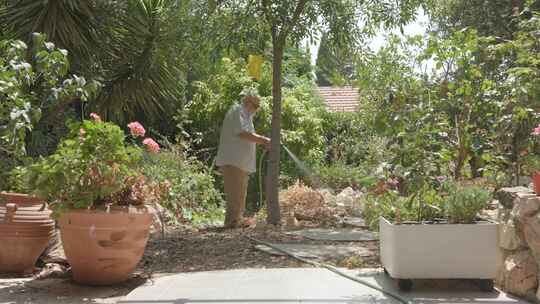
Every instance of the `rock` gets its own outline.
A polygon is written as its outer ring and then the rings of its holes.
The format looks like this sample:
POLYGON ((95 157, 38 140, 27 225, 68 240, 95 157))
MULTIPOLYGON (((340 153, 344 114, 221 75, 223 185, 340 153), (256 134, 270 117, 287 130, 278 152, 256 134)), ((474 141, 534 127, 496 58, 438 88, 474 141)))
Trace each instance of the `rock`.
POLYGON ((539 285, 536 295, 537 301, 540 301, 540 287, 539 285))
POLYGON ((495 197, 504 207, 508 209, 512 209, 513 208, 514 200, 518 192, 525 193, 530 193, 532 192, 529 188, 519 186, 517 187, 502 188, 496 192, 495 197))
POLYGON ((347 187, 337 195, 336 200, 336 205, 345 207, 347 211, 351 214, 355 216, 360 216, 362 208, 360 201, 361 196, 362 197, 363 193, 359 191, 356 191, 350 187, 347 187))
POLYGON ((511 214, 511 210, 507 209, 504 206, 500 205, 499 204, 498 211, 498 221, 499 223, 503 223, 507 222, 510 218, 511 214))
POLYGON ((325 204, 335 206, 336 204, 336 197, 331 189, 320 189, 318 190, 317 190, 322 196, 324 199, 325 204))
POLYGON ((520 296, 526 296, 532 292, 535 293, 538 286, 537 271, 537 267, 536 262, 532 255, 526 250, 524 250, 508 257, 498 275, 497 282, 505 291, 520 296))
POLYGON ((523 225, 523 229, 525 240, 528 246, 531 250, 534 256, 540 261, 540 214, 532 218, 529 218, 523 225))
POLYGON ((500 233, 499 246, 506 250, 513 250, 522 249, 526 248, 526 244, 523 238, 521 237, 519 232, 515 225, 514 220, 510 219, 509 220, 499 225, 500 233))
POLYGON ((517 193, 514 202, 514 206, 512 210, 512 216, 523 222, 525 221, 527 217, 530 217, 537 213, 540 208, 540 197, 538 197, 532 193, 517 193))

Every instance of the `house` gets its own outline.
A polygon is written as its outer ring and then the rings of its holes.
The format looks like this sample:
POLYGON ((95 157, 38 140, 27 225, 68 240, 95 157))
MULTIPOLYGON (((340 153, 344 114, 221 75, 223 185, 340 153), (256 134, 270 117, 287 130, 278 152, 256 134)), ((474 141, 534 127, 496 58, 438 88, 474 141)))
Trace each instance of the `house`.
POLYGON ((358 89, 350 86, 342 87, 334 87, 324 86, 318 88, 320 94, 324 99, 326 104, 329 111, 336 112, 352 112, 356 111, 358 107, 359 97, 359 93, 358 89))

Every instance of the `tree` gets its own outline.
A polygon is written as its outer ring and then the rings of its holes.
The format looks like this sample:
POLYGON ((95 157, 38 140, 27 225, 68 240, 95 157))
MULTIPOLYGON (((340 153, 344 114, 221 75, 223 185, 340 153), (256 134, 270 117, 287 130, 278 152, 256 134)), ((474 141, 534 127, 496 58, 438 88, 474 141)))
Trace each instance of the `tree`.
POLYGON ((327 30, 328 38, 338 44, 352 45, 353 42, 358 41, 365 35, 373 34, 381 26, 388 28, 405 24, 414 18, 418 6, 427 1, 413 0, 392 1, 326 0, 315 1, 309 0, 258 0, 254 1, 240 0, 233 1, 224 1, 220 9, 226 12, 230 10, 244 12, 239 14, 249 20, 258 19, 266 30, 271 33, 272 49, 272 71, 273 75, 272 86, 272 117, 271 146, 269 160, 267 182, 267 194, 268 222, 272 224, 279 224, 280 220, 279 203, 278 199, 279 185, 278 180, 280 168, 281 120, 282 66, 285 47, 287 43, 299 43, 304 37, 313 38, 315 34, 323 30, 327 30))
POLYGON ((319 47, 316 65, 317 84, 321 86, 341 86, 353 82, 355 78, 355 66, 358 54, 358 53, 364 50, 359 50, 359 46, 352 45, 336 46, 331 43, 326 34, 323 34, 319 47))

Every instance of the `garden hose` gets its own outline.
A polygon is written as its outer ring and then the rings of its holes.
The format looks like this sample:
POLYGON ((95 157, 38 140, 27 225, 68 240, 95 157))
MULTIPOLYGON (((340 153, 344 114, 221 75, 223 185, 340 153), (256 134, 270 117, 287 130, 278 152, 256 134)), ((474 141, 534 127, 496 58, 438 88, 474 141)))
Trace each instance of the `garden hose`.
POLYGON ((260 206, 258 207, 262 207, 263 205, 263 198, 264 200, 263 193, 263 188, 262 171, 262 167, 264 158, 268 150, 264 149, 260 157, 259 162, 259 185, 259 190, 260 198, 259 202, 260 206))
POLYGON ((364 285, 380 292, 395 299, 404 304, 414 304, 414 302, 406 299, 398 295, 388 291, 384 290, 384 289, 365 281, 359 279, 346 273, 331 265, 310 260, 296 255, 283 249, 279 248, 275 246, 270 243, 260 240, 254 238, 246 235, 245 237, 250 240, 257 243, 264 245, 289 256, 300 261, 317 267, 324 268, 333 272, 341 276, 353 281, 364 285))
MULTIPOLYGON (((395 299, 404 304, 413 304, 414 302, 406 299, 398 295, 391 292, 385 290, 368 282, 364 281, 345 273, 337 268, 331 265, 310 260, 296 255, 283 249, 277 247, 267 242, 260 240, 254 238, 249 236, 244 236, 248 239, 256 243, 264 245, 289 256, 302 262, 318 267, 324 268, 353 281, 364 285, 380 292, 395 299)), ((260 203, 262 207, 263 201, 263 193, 262 170, 262 166, 264 158, 267 152, 268 151, 264 150, 261 155, 259 162, 259 181, 260 203)))

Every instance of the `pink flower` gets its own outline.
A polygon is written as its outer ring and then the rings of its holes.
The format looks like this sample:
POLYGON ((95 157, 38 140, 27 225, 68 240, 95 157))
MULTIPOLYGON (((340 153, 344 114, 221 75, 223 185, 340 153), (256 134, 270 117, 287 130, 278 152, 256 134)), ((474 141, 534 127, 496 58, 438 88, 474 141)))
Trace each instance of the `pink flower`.
POLYGON ((534 128, 532 133, 530 134, 535 135, 540 135, 540 124, 535 128, 534 128))
POLYGON ((160 151, 160 147, 159 146, 153 139, 149 138, 145 138, 143 141, 143 144, 146 145, 147 148, 149 152, 153 153, 157 153, 160 151))
POLYGON ((136 137, 139 136, 143 137, 145 134, 145 130, 143 126, 138 122, 132 122, 127 125, 130 130, 131 134, 131 135, 136 137))
POLYGON ((447 177, 445 176, 437 176, 436 179, 439 183, 442 183, 446 181, 447 179, 447 177))
POLYGON ((393 178, 389 178, 387 181, 387 183, 390 187, 397 188, 399 184, 399 181, 397 179, 393 178))
POLYGON ((95 113, 90 113, 90 117, 93 121, 97 122, 101 122, 101 120, 100 116, 95 113))

